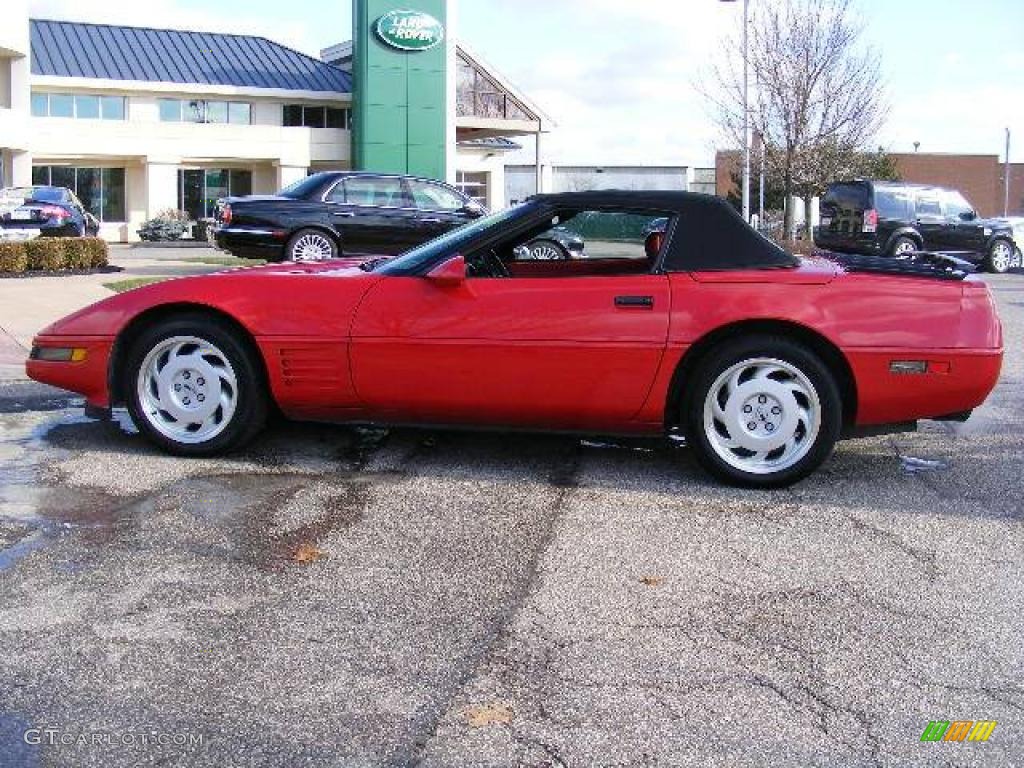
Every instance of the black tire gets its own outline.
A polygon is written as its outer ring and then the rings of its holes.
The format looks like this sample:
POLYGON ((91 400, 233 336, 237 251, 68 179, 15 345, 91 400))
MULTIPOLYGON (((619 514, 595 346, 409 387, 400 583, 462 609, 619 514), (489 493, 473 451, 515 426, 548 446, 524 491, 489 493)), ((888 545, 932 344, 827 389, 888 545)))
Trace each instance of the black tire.
POLYGON ((715 477, 731 485, 755 488, 776 488, 788 486, 802 479, 819 467, 831 454, 842 428, 842 400, 834 377, 816 354, 803 345, 787 337, 768 335, 752 335, 727 341, 702 360, 690 381, 682 405, 681 421, 685 426, 689 444, 702 467, 715 477), (710 390, 721 375, 740 363, 759 358, 766 358, 781 361, 798 370, 812 384, 820 405, 820 422, 816 437, 809 442, 807 452, 793 464, 778 471, 763 473, 745 471, 730 464, 712 446, 704 427, 704 413, 710 390))
POLYGON ((1013 265, 1015 258, 1015 248, 1012 242, 1005 239, 996 239, 990 246, 985 262, 985 267, 987 271, 997 274, 1002 274, 1007 272, 1013 265))
POLYGON ((550 251, 553 250, 559 254, 557 260, 566 260, 570 258, 570 253, 562 244, 554 240, 544 238, 535 240, 529 243, 530 252, 533 259, 546 260, 556 260, 556 259, 540 258, 534 254, 534 248, 544 248, 550 251))
POLYGON ((905 248, 911 251, 916 251, 920 250, 921 246, 915 239, 908 236, 899 236, 894 241, 890 248, 889 255, 895 257, 901 255, 905 248))
POLYGON ((288 241, 284 251, 284 261, 296 261, 296 252, 297 248, 304 238, 312 238, 322 243, 329 253, 319 260, 333 259, 339 257, 339 246, 333 237, 325 231, 314 228, 303 228, 294 233, 288 241))
POLYGON ((256 353, 235 328, 221 319, 198 312, 188 312, 162 320, 143 330, 128 350, 120 373, 123 393, 131 418, 145 438, 168 452, 184 456, 209 456, 237 449, 251 441, 264 427, 268 410, 268 395, 262 366, 256 353), (179 442, 160 432, 144 414, 138 386, 139 372, 149 353, 162 342, 177 337, 196 337, 211 345, 224 354, 233 369, 237 388, 235 411, 221 431, 205 442, 193 443, 179 442))

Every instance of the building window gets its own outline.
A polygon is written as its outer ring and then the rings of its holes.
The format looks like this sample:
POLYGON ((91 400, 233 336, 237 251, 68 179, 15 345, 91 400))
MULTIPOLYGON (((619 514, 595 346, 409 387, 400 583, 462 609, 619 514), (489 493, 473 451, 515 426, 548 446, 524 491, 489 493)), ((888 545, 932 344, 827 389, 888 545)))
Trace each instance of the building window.
POLYGON ((31 114, 36 117, 56 117, 86 119, 125 120, 125 98, 120 96, 103 96, 88 94, 69 94, 38 92, 33 92, 31 96, 31 114))
POLYGON ((290 105, 284 105, 282 124, 286 127, 333 128, 346 130, 350 128, 350 110, 346 108, 338 108, 322 106, 290 105))
POLYGON ((102 119, 109 120, 125 120, 125 98, 117 96, 100 96, 100 110, 102 119))
POLYGON ((86 209, 102 222, 122 222, 126 220, 125 207, 125 168, 106 168, 59 166, 34 166, 32 173, 33 184, 65 187, 74 192, 86 209))
POLYGON ((488 174, 484 172, 468 172, 458 171, 457 175, 456 188, 465 195, 471 198, 483 206, 487 206, 488 190, 488 174))
POLYGON ((158 98, 159 119, 163 122, 187 122, 208 124, 212 123, 221 124, 251 124, 251 103, 193 99, 189 100, 158 98))
POLYGON ((178 171, 178 192, 179 208, 187 212, 192 219, 197 220, 214 216, 218 199, 230 196, 244 196, 252 193, 252 172, 247 170, 223 169, 183 169, 178 171))
POLYGON ((252 109, 251 104, 239 102, 230 102, 228 105, 228 122, 234 124, 251 124, 251 113, 252 109))
POLYGON ((34 117, 45 117, 49 115, 48 100, 48 94, 44 93, 39 93, 33 92, 31 95, 31 112, 34 117))
POLYGON ((70 118, 74 117, 74 97, 68 94, 49 94, 49 116, 56 117, 70 118))
POLYGON ((537 121, 537 117, 533 115, 521 104, 496 83, 479 67, 459 53, 457 60, 457 73, 456 96, 457 115, 463 117, 474 117, 528 121, 537 121))

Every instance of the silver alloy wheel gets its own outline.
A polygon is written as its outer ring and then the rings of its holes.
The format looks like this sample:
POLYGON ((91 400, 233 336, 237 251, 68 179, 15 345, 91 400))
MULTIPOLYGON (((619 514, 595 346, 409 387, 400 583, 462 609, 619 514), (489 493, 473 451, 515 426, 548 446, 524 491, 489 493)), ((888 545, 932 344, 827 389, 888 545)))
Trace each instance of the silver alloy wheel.
POLYGON ((713 383, 705 399, 703 421, 705 434, 711 447, 720 458, 735 469, 752 474, 769 474, 788 469, 805 457, 816 441, 822 420, 822 409, 818 394, 808 377, 795 366, 785 361, 772 358, 752 358, 737 363, 726 370, 713 383))
POLYGON ((555 244, 548 241, 541 241, 530 246, 530 252, 533 259, 538 260, 559 260, 563 259, 563 251, 555 244))
POLYGON ((197 444, 209 441, 221 433, 231 421, 238 403, 238 385, 236 375, 225 353, 208 341, 192 336, 177 336, 160 341, 147 355, 139 369, 137 381, 138 402, 143 416, 156 431, 173 441, 183 444, 197 444))
POLYGON ((1000 273, 1005 272, 1010 268, 1014 256, 1013 251, 1010 246, 1006 241, 1000 240, 993 244, 990 254, 990 262, 993 270, 1000 273))
POLYGON ((333 245, 327 236, 316 232, 306 232, 291 245, 291 260, 297 262, 320 261, 330 259, 333 254, 333 245))
POLYGON ((909 240, 905 239, 898 243, 894 250, 894 255, 898 256, 902 256, 906 254, 913 253, 918 250, 916 244, 909 240))

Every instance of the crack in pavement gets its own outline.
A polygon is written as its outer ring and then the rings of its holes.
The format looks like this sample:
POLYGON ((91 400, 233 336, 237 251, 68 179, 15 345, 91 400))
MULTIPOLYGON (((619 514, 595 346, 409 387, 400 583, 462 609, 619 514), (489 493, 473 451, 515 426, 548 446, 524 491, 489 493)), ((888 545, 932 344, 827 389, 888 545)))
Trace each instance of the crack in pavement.
POLYGON ((417 731, 421 734, 414 741, 411 749, 397 749, 389 761, 389 765, 416 766, 422 763, 426 746, 437 733, 438 727, 459 696, 491 653, 509 636, 508 628, 527 601, 533 590, 540 565, 557 533, 558 523, 572 494, 578 486, 578 478, 581 455, 581 448, 578 443, 573 446, 571 455, 549 475, 549 484, 558 489, 553 502, 546 529, 541 536, 524 571, 520 576, 518 589, 510 597, 504 609, 494 619, 477 652, 467 659, 458 677, 437 700, 444 701, 444 705, 434 705, 421 718, 417 731))

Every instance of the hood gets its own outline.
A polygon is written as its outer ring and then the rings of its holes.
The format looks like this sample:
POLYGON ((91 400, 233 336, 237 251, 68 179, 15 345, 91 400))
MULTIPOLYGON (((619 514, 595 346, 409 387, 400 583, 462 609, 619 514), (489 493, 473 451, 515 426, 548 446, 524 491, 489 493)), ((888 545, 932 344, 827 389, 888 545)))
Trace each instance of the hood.
POLYGON ((1008 231, 1014 228, 1013 222, 1006 218, 998 217, 985 218, 979 217, 967 223, 997 230, 1001 230, 1008 231))
POLYGON ((263 328, 250 326, 246 318, 268 321, 262 325, 286 326, 293 320, 303 320, 298 329, 289 328, 290 333, 308 332, 309 325, 317 322, 318 309, 307 300, 316 291, 302 291, 306 283, 295 281, 297 276, 322 276, 333 281, 329 289, 336 298, 328 312, 342 311, 348 303, 357 300, 380 275, 360 269, 367 257, 340 259, 316 263, 277 263, 251 267, 242 267, 208 274, 170 279, 146 285, 104 299, 57 321, 41 331, 40 335, 110 336, 116 334, 136 315, 159 306, 177 304, 193 304, 217 309, 237 319, 256 333, 263 328))

